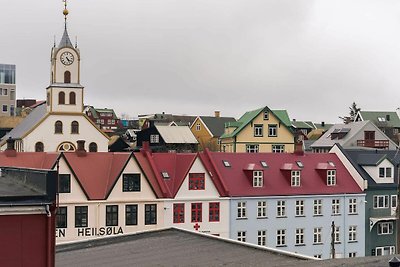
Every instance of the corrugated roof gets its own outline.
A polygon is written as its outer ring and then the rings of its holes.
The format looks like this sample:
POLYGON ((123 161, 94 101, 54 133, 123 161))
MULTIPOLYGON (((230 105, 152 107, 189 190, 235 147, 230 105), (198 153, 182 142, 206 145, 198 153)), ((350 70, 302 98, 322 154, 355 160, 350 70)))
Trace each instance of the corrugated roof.
POLYGON ((214 137, 219 137, 224 133, 225 129, 225 123, 233 122, 237 121, 232 117, 222 117, 204 116, 200 116, 200 118, 211 133, 214 137))
POLYGON ((166 126, 156 125, 155 127, 160 134, 164 141, 168 144, 197 144, 198 142, 188 126, 166 126))
POLYGON ((374 122, 378 127, 385 126, 389 127, 400 128, 400 120, 398 115, 396 112, 384 111, 359 111, 359 113, 364 121, 369 120, 374 122))
POLYGON ((16 167, 25 168, 42 169, 46 169, 48 170, 53 169, 60 154, 61 153, 41 152, 16 152, 16 157, 8 157, 6 152, 2 151, 4 152, 0 152, 0 167, 16 167))
POLYGON ((234 197, 247 196, 266 196, 289 195, 331 194, 354 193, 361 193, 362 191, 352 177, 340 160, 335 154, 323 153, 298 155, 290 153, 230 153, 208 152, 209 158, 214 164, 218 173, 214 169, 209 169, 213 175, 220 175, 220 179, 224 182, 229 191, 229 195, 234 197), (264 187, 253 187, 251 179, 246 176, 245 169, 248 164, 259 164, 261 161, 265 161, 269 168, 264 168, 264 187), (321 175, 317 168, 319 163, 327 163, 328 161, 333 162, 336 170, 337 180, 336 186, 326 186, 326 176, 321 175), (297 161, 302 162, 301 173, 301 187, 292 187, 290 184, 290 179, 282 168, 283 164, 292 164, 292 166, 298 166, 297 161), (224 167, 223 160, 230 162, 230 167, 224 167))

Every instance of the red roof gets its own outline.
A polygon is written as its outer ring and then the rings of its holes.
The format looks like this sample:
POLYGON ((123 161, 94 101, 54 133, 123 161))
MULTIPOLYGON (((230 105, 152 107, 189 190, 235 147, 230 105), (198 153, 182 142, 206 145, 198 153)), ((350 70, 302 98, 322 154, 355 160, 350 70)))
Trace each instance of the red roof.
POLYGON ((324 153, 299 155, 288 153, 223 153, 206 151, 200 156, 209 160, 210 164, 206 164, 207 168, 214 176, 218 176, 222 183, 225 184, 230 196, 262 196, 285 195, 335 194, 352 193, 361 193, 362 191, 340 160, 335 154, 324 153), (262 187, 253 187, 251 180, 245 175, 249 168, 249 164, 254 164, 259 166, 261 161, 265 161, 268 167, 263 167, 263 171, 264 183, 262 187), (327 186, 326 181, 326 170, 320 170, 321 163, 327 163, 331 162, 336 166, 330 169, 336 169, 336 186, 327 186), (290 169, 282 169, 282 166, 292 166, 294 170, 301 170, 301 186, 297 187, 290 186, 290 169), (231 167, 225 167, 223 161, 228 161, 231 167))
POLYGON ((0 152, 0 167, 18 167, 23 168, 46 169, 54 169, 57 160, 60 155, 59 153, 39 152, 16 152, 16 156, 10 156, 12 157, 7 156, 7 152, 0 152))
POLYGON ((86 195, 89 200, 100 200, 107 199, 117 180, 131 156, 131 153, 115 152, 116 153, 108 152, 90 152, 86 153, 86 156, 79 156, 73 152, 68 153, 63 153, 63 155, 86 195))

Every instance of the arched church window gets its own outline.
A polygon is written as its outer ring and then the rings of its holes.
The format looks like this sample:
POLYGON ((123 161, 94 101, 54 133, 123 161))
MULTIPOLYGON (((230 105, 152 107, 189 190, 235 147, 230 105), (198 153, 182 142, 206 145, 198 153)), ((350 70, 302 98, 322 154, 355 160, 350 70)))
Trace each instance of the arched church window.
POLYGON ((79 134, 79 123, 77 121, 73 121, 71 124, 71 133, 74 134, 79 134))
POLYGON ((61 121, 56 121, 55 124, 55 133, 58 134, 62 134, 63 130, 63 125, 61 121))
POLYGON ((91 142, 89 145, 89 152, 97 152, 98 150, 97 144, 95 142, 91 142))
POLYGON ((41 142, 37 142, 35 145, 35 152, 43 152, 44 150, 44 144, 41 142))
POLYGON ((58 100, 59 104, 65 104, 65 93, 63 92, 59 92, 59 99, 58 100))
POLYGON ((71 83, 71 73, 69 71, 65 71, 64 74, 64 83, 71 83))
POLYGON ((69 97, 69 103, 75 105, 76 103, 76 96, 75 92, 70 92, 69 97))

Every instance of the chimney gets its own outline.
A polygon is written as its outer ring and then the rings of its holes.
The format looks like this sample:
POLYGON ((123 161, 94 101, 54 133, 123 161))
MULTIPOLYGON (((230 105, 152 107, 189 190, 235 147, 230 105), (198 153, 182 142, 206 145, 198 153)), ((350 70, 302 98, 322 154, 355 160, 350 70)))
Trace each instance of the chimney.
POLYGON ((78 145, 76 152, 76 154, 79 156, 77 157, 82 157, 86 156, 86 151, 84 146, 85 144, 85 140, 77 140, 77 147, 78 145))
POLYGON ((295 145, 294 155, 295 154, 300 156, 304 155, 303 144, 303 142, 301 141, 297 141, 295 145))
POLYGON ((142 148, 140 150, 141 153, 144 154, 146 153, 144 152, 150 152, 151 154, 150 144, 149 146, 149 141, 143 141, 142 144, 142 148))
POLYGON ((322 128, 323 127, 325 127, 325 122, 323 120, 321 123, 322 128))
POLYGON ((5 151, 5 155, 8 157, 16 157, 15 142, 16 141, 12 138, 10 136, 7 140, 7 147, 5 151))
POLYGON ((390 114, 387 114, 386 117, 386 121, 390 121, 390 114))
POLYGON ((215 117, 218 118, 220 117, 220 111, 214 111, 215 117))

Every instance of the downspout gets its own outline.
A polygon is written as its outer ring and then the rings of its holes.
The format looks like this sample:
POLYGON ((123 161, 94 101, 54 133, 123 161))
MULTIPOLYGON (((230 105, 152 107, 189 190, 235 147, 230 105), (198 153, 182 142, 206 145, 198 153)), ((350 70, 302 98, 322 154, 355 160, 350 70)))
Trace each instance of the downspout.
POLYGON ((49 205, 46 205, 45 208, 47 218, 46 223, 47 221, 47 267, 53 267, 52 253, 53 255, 54 253, 54 251, 52 246, 52 242, 53 238, 55 238, 54 232, 52 230, 52 221, 51 223, 52 218, 50 210, 49 205))
POLYGON ((234 144, 233 142, 234 147, 234 151, 232 151, 236 153, 236 146, 237 138, 235 134, 234 139, 234 144))

